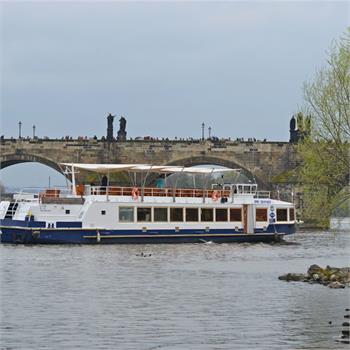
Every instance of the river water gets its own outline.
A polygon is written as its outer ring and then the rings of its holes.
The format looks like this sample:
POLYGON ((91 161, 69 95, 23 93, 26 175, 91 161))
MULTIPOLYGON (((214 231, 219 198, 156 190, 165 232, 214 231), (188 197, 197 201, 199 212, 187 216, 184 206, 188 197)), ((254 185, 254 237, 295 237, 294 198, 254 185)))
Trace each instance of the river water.
POLYGON ((277 279, 279 275, 289 272, 306 272, 309 265, 316 263, 320 265, 349 266, 350 234, 309 232, 296 234, 286 240, 292 244, 206 244, 134 246, 130 245, 90 246, 42 246, 0 245, 1 319, 0 349, 164 349, 168 350, 211 349, 341 349, 349 347, 335 342, 340 336, 345 309, 349 306, 349 289, 332 289, 319 285, 297 282, 286 283, 277 279), (140 253, 152 255, 144 257, 140 253))

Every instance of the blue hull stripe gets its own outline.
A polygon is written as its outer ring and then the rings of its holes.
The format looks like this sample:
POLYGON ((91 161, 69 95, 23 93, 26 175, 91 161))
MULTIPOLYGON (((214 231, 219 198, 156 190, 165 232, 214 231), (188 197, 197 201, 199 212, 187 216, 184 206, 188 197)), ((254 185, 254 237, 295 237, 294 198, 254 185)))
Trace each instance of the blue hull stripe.
POLYGON ((5 219, 1 219, 0 222, 0 227, 12 226, 19 227, 28 227, 33 228, 31 227, 38 228, 45 228, 46 226, 46 222, 42 221, 25 221, 21 220, 5 219))
MULTIPOLYGON (((1 242, 6 243, 27 243, 31 244, 35 243, 39 244, 52 243, 74 243, 78 244, 85 243, 182 243, 190 243, 201 242, 209 240, 216 242, 232 242, 269 241, 274 240, 278 236, 294 233, 295 229, 294 225, 275 225, 269 226, 265 232, 260 231, 253 234, 244 234, 242 230, 226 229, 213 229, 208 231, 199 229, 194 230, 189 229, 177 231, 173 230, 151 230, 143 232, 142 230, 117 230, 70 228, 54 228, 23 227, 17 226, 1 226, 1 242)), ((12 223, 17 224, 17 222, 12 223)))

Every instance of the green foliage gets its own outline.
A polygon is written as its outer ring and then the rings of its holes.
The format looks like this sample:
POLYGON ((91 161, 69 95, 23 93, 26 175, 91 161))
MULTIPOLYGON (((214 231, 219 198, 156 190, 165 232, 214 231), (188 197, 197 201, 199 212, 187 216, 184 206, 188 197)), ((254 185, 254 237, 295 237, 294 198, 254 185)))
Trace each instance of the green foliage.
POLYGON ((298 130, 302 132, 303 130, 304 132, 304 118, 303 113, 299 112, 297 115, 297 126, 298 130))
POLYGON ((303 165, 300 171, 300 179, 303 184, 304 200, 304 219, 320 223, 326 226, 332 213, 350 199, 348 188, 349 180, 349 169, 350 107, 350 28, 342 38, 333 44, 330 51, 327 66, 318 71, 313 82, 305 84, 305 113, 308 117, 305 127, 310 129, 310 134, 297 147, 303 165))
POLYGON ((305 131, 307 134, 308 135, 312 134, 311 133, 312 127, 311 116, 307 116, 305 119, 304 123, 304 127, 305 131))

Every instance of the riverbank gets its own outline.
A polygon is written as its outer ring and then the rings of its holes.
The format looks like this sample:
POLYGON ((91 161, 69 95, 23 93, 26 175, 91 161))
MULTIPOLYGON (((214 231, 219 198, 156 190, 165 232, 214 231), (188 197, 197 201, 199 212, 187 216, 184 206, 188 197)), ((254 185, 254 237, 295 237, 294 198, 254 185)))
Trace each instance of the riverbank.
POLYGON ((350 233, 350 217, 332 217, 330 223, 330 228, 334 230, 342 231, 350 233))
POLYGON ((289 273, 279 276, 279 279, 288 282, 293 281, 313 283, 321 284, 329 287, 330 288, 344 288, 350 286, 350 267, 346 267, 340 268, 327 265, 325 269, 315 264, 312 264, 308 269, 306 274, 302 273, 289 273))

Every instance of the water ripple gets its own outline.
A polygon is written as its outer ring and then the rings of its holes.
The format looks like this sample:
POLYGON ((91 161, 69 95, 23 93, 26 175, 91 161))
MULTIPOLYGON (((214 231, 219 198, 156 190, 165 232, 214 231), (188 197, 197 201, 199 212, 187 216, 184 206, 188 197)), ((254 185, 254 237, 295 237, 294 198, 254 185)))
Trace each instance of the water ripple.
POLYGON ((0 340, 1 349, 138 349, 142 350, 225 349, 310 349, 347 348, 333 341, 340 335, 344 312, 348 304, 349 290, 333 290, 322 286, 299 283, 287 283, 277 280, 278 275, 288 272, 304 272, 310 264, 344 266, 349 265, 348 249, 350 244, 350 236, 345 234, 323 233, 298 233, 287 239, 288 244, 227 244, 91 246, 0 246, 1 317, 0 340))

